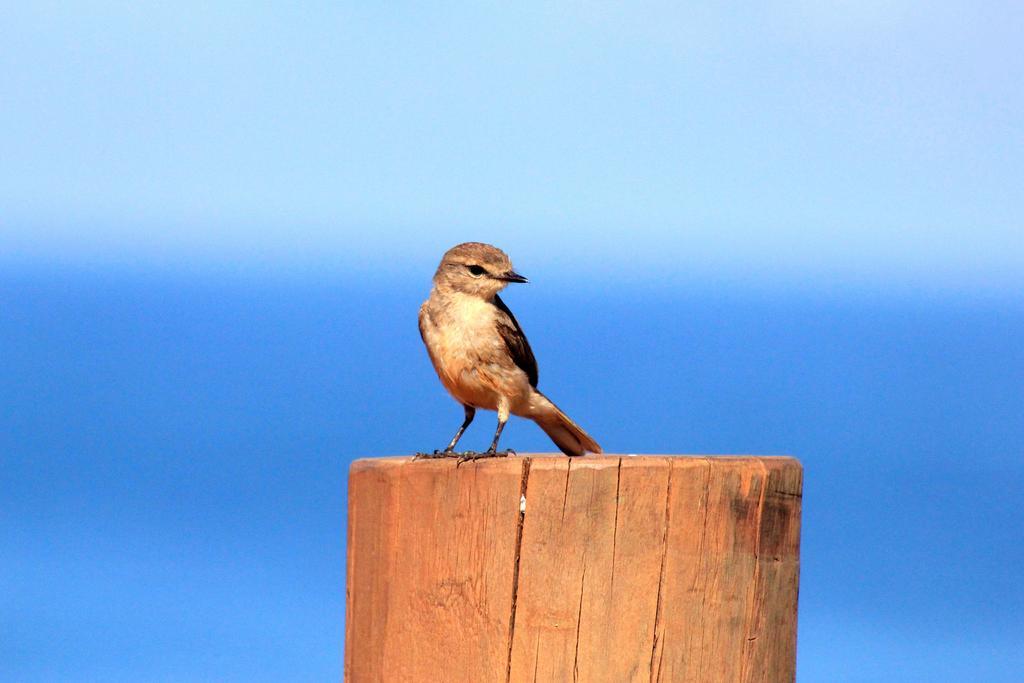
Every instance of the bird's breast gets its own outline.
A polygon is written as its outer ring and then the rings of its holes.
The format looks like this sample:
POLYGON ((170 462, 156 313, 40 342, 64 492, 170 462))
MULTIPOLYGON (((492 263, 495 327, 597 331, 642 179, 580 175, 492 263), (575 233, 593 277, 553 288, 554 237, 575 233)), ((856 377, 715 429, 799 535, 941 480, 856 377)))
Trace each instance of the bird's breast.
POLYGON ((482 408, 495 409, 498 394, 508 395, 508 390, 503 386, 508 380, 505 365, 509 364, 506 350, 495 326, 495 309, 489 302, 465 296, 464 300, 427 300, 421 312, 421 329, 426 347, 439 377, 448 391, 460 402, 482 408))

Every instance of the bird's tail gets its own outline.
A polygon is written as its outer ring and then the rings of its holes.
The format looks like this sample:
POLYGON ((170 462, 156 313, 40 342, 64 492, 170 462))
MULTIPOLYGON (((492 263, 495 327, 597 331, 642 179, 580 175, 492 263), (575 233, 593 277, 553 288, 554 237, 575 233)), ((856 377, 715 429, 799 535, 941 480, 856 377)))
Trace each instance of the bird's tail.
POLYGON ((603 452, 598 443, 564 413, 552 402, 537 391, 531 406, 529 417, 534 420, 566 455, 573 456, 580 456, 588 452, 599 454, 603 452))

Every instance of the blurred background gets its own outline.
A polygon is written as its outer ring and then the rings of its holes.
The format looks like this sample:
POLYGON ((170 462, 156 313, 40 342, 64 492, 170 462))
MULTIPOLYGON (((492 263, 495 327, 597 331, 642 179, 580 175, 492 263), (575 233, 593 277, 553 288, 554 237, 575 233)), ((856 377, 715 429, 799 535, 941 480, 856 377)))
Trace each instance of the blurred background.
MULTIPOLYGON (((416 331, 416 314, 442 252, 457 242, 476 239, 502 246, 532 283, 506 293, 540 360, 541 387, 613 452, 794 454, 806 466, 798 676, 802 682, 1017 681, 1024 666, 1024 534, 1020 498, 1024 485, 1024 10, 1018 2, 793 1, 683 8, 674 3, 486 3, 391 7, 326 3, 7 3, 0 11, 0 677, 4 681, 337 681, 343 668, 345 475, 353 458, 442 448, 463 416, 435 378, 416 331)), ((521 451, 553 449, 534 424, 513 420, 502 442, 521 451)), ((490 441, 493 419, 476 421, 462 443, 481 450, 490 441)))

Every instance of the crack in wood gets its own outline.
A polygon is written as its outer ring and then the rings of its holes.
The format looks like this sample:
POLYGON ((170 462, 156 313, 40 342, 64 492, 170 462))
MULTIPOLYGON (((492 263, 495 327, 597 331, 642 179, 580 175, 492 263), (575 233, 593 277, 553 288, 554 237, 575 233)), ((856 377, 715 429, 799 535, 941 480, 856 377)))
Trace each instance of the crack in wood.
POLYGON ((564 523, 565 509, 569 485, 569 482, 572 464, 572 459, 570 458, 567 463, 566 475, 565 480, 561 513, 561 519, 564 523))
POLYGON ((619 458, 617 468, 616 492, 615 497, 615 513, 613 527, 612 560, 610 588, 610 593, 614 598, 615 570, 618 520, 620 493, 621 474, 622 458, 619 458))
POLYGON ((652 647, 649 671, 649 678, 652 682, 656 679, 654 666, 658 645, 658 628, 661 615, 662 603, 662 595, 664 580, 664 573, 668 549, 667 538, 668 538, 672 483, 672 474, 675 468, 670 464, 666 489, 664 520, 664 528, 662 542, 662 556, 660 565, 654 623, 653 628, 652 647))
MULTIPOLYGON (((510 680, 511 670, 518 591, 522 540, 525 514, 525 507, 520 504, 516 507, 519 511, 516 534, 510 615, 509 622, 509 632, 507 654, 506 683, 510 680)), ((531 465, 531 458, 524 458, 521 481, 519 502, 524 500, 526 496, 531 465)))
POLYGON ((540 635, 538 632, 535 647, 535 663, 533 673, 533 682, 536 683, 537 679, 538 668, 539 662, 539 645, 540 635))
MULTIPOLYGON (((703 586, 701 598, 700 646, 700 655, 698 659, 698 681, 703 676, 706 628, 707 601, 708 589, 706 576, 701 572, 696 572, 694 579, 694 589, 699 576, 704 576, 705 585, 703 586)), ((703 493, 704 515, 701 536, 698 548, 698 557, 705 558, 706 554, 705 546, 709 516, 711 477, 712 462, 710 458, 706 458, 707 470, 703 493)))
POLYGON ((573 668, 573 679, 574 683, 578 680, 578 659, 579 641, 581 625, 582 608, 583 604, 586 570, 586 557, 584 554, 583 563, 583 567, 581 579, 580 595, 577 618, 573 668))
MULTIPOLYGON (((766 492, 769 484, 770 474, 762 459, 760 463, 763 477, 758 499, 755 526, 755 538, 753 554, 754 560, 753 570, 749 585, 747 600, 747 612, 745 622, 748 628, 756 628, 753 622, 757 591, 760 572, 760 559, 761 527, 762 523, 766 492)), ((756 639, 756 635, 752 638, 748 636, 744 643, 741 656, 740 677, 741 682, 747 680, 747 673, 751 656, 750 644, 756 639)))

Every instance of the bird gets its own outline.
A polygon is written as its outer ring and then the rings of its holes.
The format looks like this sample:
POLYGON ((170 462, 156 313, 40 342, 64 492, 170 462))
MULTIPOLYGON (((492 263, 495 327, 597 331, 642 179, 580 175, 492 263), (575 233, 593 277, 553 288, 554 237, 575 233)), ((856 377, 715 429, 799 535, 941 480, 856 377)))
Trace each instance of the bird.
POLYGON ((528 279, 515 272, 508 256, 497 247, 479 242, 466 242, 453 247, 444 254, 434 275, 431 292, 419 310, 419 330, 432 364, 443 386, 464 408, 464 421, 445 449, 428 454, 420 453, 416 457, 459 457, 461 461, 485 457, 508 456, 510 451, 498 452, 497 447, 503 429, 511 414, 533 420, 567 456, 602 453, 599 444, 542 393, 538 389, 538 366, 534 355, 520 324, 498 294, 510 283, 527 283, 528 279), (478 409, 497 411, 498 423, 489 449, 484 454, 471 451, 455 454, 455 448, 478 409))

